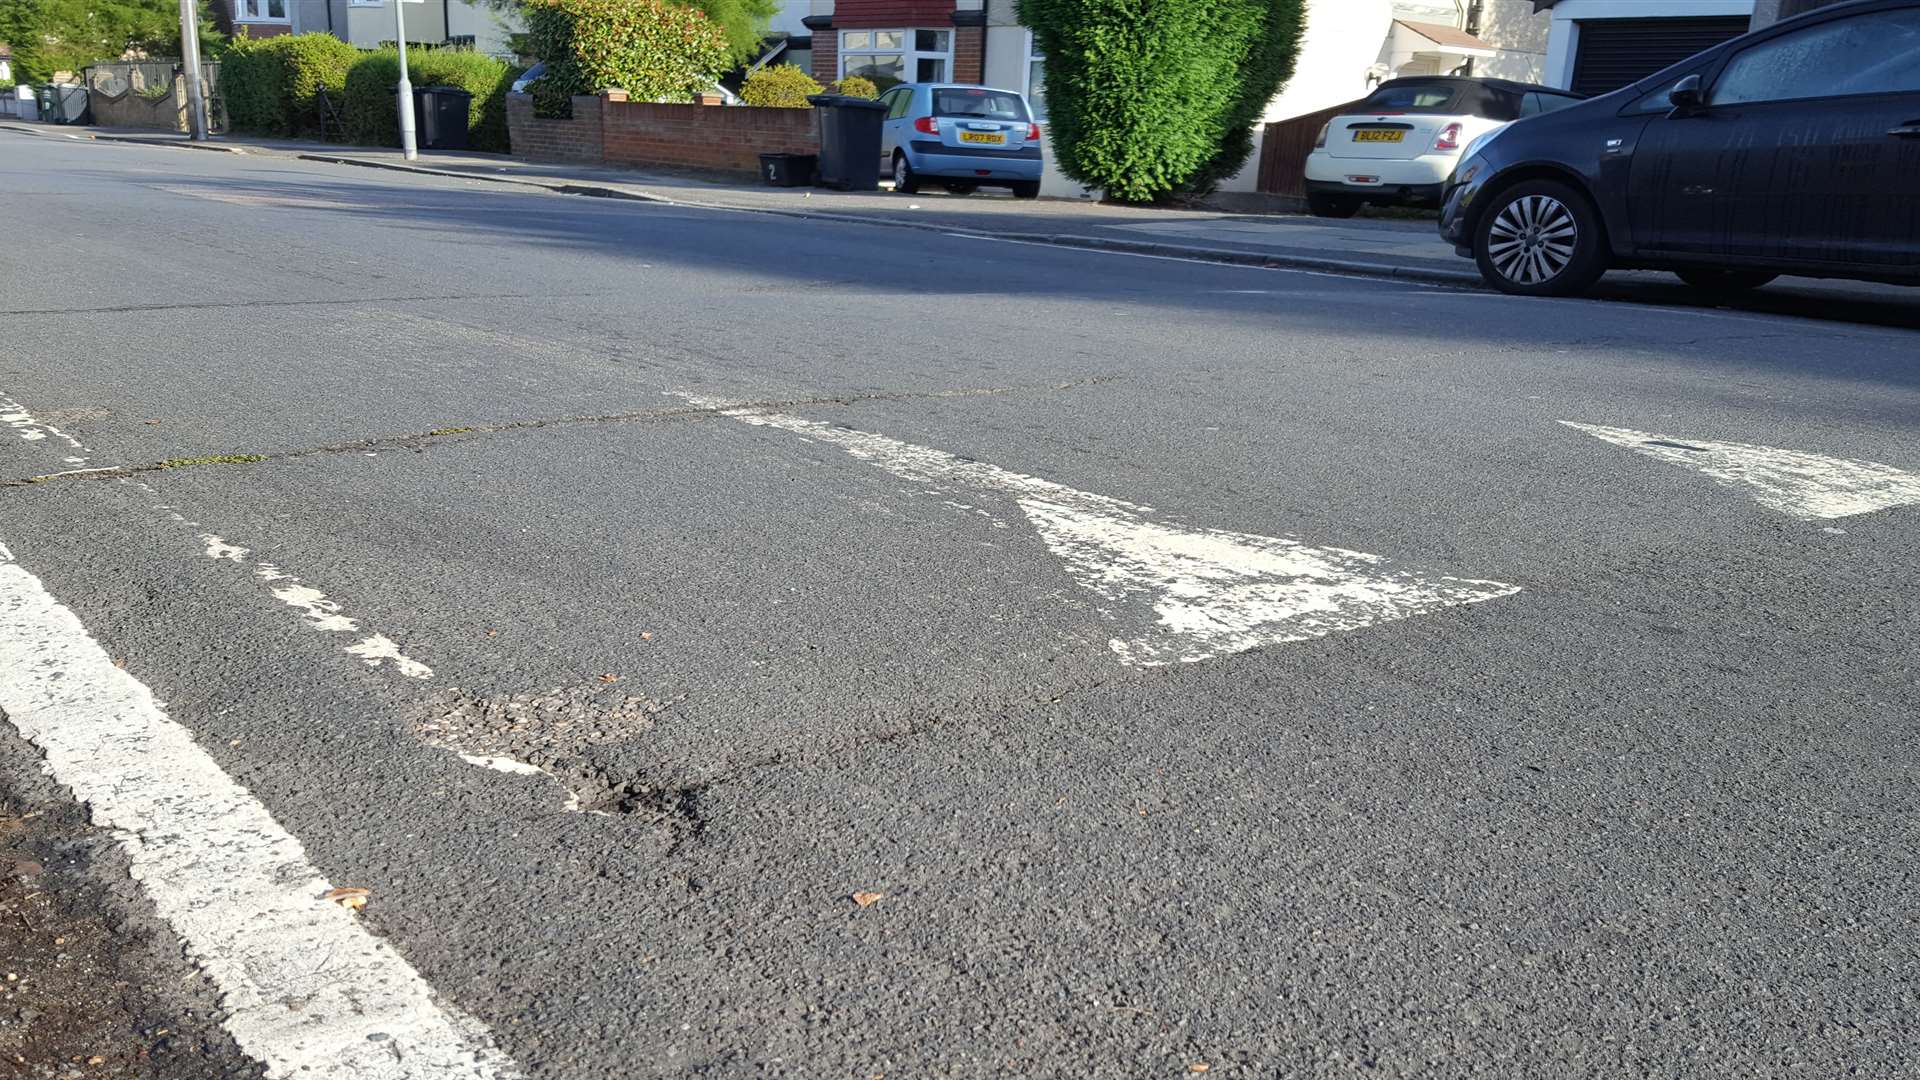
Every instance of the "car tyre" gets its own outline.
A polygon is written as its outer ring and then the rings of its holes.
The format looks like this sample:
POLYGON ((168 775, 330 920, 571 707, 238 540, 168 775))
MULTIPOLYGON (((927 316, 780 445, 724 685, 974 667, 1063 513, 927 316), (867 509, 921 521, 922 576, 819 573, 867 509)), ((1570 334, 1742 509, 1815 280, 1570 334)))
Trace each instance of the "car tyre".
POLYGON ((1040 193, 1040 183, 1036 180, 1026 182, 1016 182, 1011 185, 1012 194, 1018 199, 1036 199, 1040 193))
POLYGON ((1675 270, 1675 275, 1686 284, 1698 290, 1714 294, 1727 295, 1742 293, 1762 287, 1776 279, 1779 275, 1771 272, 1717 269, 1695 269, 1675 270))
POLYGON ((1481 275, 1494 288, 1513 295, 1566 297, 1581 294, 1597 282, 1607 269, 1607 247, 1599 214, 1583 193, 1563 182, 1543 179, 1523 181, 1499 192, 1491 199, 1476 228, 1473 250, 1481 275))
POLYGON ((894 193, 910 195, 917 194, 920 189, 919 181, 903 151, 896 151, 893 162, 894 193))
POLYGON ((1326 218, 1345 219, 1354 217, 1363 206, 1363 200, 1357 197, 1310 193, 1307 198, 1309 211, 1313 216, 1326 218))
POLYGON ((966 196, 974 193, 978 190, 979 184, 964 182, 949 182, 942 185, 948 193, 958 196, 966 196))

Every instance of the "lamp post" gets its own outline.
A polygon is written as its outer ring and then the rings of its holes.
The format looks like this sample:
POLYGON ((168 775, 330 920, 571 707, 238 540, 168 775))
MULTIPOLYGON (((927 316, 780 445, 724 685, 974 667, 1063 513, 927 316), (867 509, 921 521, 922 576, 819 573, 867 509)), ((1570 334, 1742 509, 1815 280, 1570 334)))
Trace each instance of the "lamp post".
POLYGON ((198 37, 198 20, 195 0, 179 0, 182 64, 188 100, 190 137, 194 141, 205 141, 208 137, 208 120, 201 80, 201 70, 198 37))
POLYGON ((408 0, 394 0, 399 67, 399 79, 396 91, 398 114, 398 123, 404 159, 411 161, 417 158, 414 111, 412 97, 412 88, 408 74, 407 45, 404 20, 404 5, 408 0))

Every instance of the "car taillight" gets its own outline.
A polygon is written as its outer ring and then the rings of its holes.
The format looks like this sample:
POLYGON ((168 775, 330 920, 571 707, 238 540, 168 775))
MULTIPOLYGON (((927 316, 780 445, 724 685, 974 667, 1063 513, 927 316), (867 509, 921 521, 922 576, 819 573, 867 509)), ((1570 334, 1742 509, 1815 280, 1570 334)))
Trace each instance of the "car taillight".
POLYGON ((1028 141, 1038 141, 1042 138, 1040 126, 1036 123, 1030 123, 1028 128, 1026 137, 1028 141))
POLYGON ((1441 130, 1433 145, 1433 149, 1437 151, 1454 151, 1460 148, 1460 137, 1463 131, 1463 124, 1455 122, 1447 125, 1441 130))
POLYGON ((925 134, 934 135, 939 135, 939 122, 937 118, 928 116, 923 116, 915 119, 913 126, 915 130, 925 134))
POLYGON ((1326 146, 1330 128, 1330 121, 1322 125, 1317 135, 1314 144, 1314 149, 1324 149, 1326 146))

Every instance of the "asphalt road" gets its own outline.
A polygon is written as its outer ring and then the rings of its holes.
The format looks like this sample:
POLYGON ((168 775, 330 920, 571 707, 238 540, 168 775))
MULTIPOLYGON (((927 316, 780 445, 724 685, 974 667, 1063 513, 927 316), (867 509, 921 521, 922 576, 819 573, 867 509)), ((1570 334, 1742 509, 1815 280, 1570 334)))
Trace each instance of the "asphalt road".
POLYGON ((1476 292, 558 196, 335 166, 0 135, 6 288, 0 325, 0 535, 14 567, 0 588, 0 703, 9 714, 0 792, 62 813, 31 762, 40 751, 126 849, 72 870, 129 950, 159 957, 125 1044, 136 1056, 160 1014, 227 1018, 191 1043, 210 1076, 311 1060, 362 1018, 383 1062, 334 1075, 592 1077, 690 1076, 1901 1077, 1920 1071, 1920 798, 1916 798, 1915 645, 1920 628, 1920 335, 1909 329, 1774 314, 1607 301, 1519 301, 1476 292), (346 968, 246 913, 257 803, 288 836, 265 875, 322 908, 315 935, 369 935, 387 967, 346 968), (148 798, 192 827, 131 827, 110 808, 148 798), (192 739, 73 741, 130 718, 192 739), (313 875, 370 892, 356 914, 301 889, 313 875), (199 791, 229 780, 252 802, 196 817, 199 791), (95 709, 90 687, 126 684, 154 696, 95 709), (331 970, 419 976, 357 989, 331 970), (35 615, 39 587, 79 622, 35 615))

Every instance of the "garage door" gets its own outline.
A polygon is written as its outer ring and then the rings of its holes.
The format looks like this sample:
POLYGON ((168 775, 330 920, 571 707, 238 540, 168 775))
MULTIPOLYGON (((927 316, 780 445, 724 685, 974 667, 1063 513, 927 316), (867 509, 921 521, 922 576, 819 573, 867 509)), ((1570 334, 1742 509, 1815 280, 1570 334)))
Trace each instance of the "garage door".
POLYGON ((1748 32, 1749 18, 1732 17, 1581 20, 1571 90, 1592 96, 1618 89, 1729 39, 1748 32))

